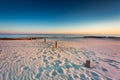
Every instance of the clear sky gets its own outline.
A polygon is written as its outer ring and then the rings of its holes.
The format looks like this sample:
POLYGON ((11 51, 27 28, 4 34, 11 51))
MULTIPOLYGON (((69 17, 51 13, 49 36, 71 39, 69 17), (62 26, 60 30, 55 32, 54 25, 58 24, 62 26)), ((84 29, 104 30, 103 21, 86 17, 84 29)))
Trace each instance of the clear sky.
POLYGON ((0 0, 0 32, 1 34, 12 33, 38 33, 36 34, 43 33, 55 33, 74 34, 120 34, 120 0, 0 0))

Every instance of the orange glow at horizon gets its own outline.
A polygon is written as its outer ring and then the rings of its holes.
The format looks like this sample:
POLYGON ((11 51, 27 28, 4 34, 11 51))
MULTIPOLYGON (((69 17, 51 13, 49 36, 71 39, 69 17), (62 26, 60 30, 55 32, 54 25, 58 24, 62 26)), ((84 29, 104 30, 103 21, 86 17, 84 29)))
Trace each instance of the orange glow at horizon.
POLYGON ((15 24, 10 25, 9 23, 6 23, 6 25, 2 25, 0 28, 0 34, 120 34, 120 19, 116 20, 108 21, 94 22, 93 22, 81 24, 79 23, 76 24, 72 23, 74 24, 62 25, 48 25, 34 24, 30 25, 29 23, 29 25, 27 24, 19 25, 21 24, 17 24, 13 25, 15 24))

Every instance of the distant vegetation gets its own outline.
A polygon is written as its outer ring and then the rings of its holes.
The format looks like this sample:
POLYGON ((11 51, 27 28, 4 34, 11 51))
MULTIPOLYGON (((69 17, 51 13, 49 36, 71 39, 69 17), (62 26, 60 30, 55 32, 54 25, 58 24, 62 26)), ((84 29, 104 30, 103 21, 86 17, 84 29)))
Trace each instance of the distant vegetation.
POLYGON ((106 39, 120 39, 120 37, 110 36, 82 36, 84 37, 28 37, 14 38, 0 38, 0 40, 29 40, 42 39, 46 38, 51 39, 58 39, 59 38, 59 39, 63 38, 67 39, 68 38, 72 38, 70 39, 74 38, 78 39, 76 38, 96 38, 103 39, 101 38, 106 39))

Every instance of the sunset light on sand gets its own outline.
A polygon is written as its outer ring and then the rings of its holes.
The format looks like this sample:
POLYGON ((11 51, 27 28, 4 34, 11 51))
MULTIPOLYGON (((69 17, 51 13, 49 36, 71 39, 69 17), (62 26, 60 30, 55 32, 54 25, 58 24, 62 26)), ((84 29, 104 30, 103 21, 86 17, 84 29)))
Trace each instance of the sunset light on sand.
POLYGON ((0 80, 120 80, 120 0, 0 0, 0 80))

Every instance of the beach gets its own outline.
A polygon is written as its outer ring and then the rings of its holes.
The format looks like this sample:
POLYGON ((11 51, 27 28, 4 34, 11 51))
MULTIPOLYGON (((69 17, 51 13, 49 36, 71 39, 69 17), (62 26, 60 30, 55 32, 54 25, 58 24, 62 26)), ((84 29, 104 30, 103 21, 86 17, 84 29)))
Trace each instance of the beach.
POLYGON ((106 39, 86 38, 88 39, 81 38, 83 39, 46 39, 46 44, 43 39, 25 40, 0 40, 0 80, 120 80, 120 40, 112 39, 106 39), (85 66, 87 59, 88 60, 93 64, 89 67, 91 68, 85 67, 85 66), (58 48, 55 47, 55 41, 58 41, 58 48))

